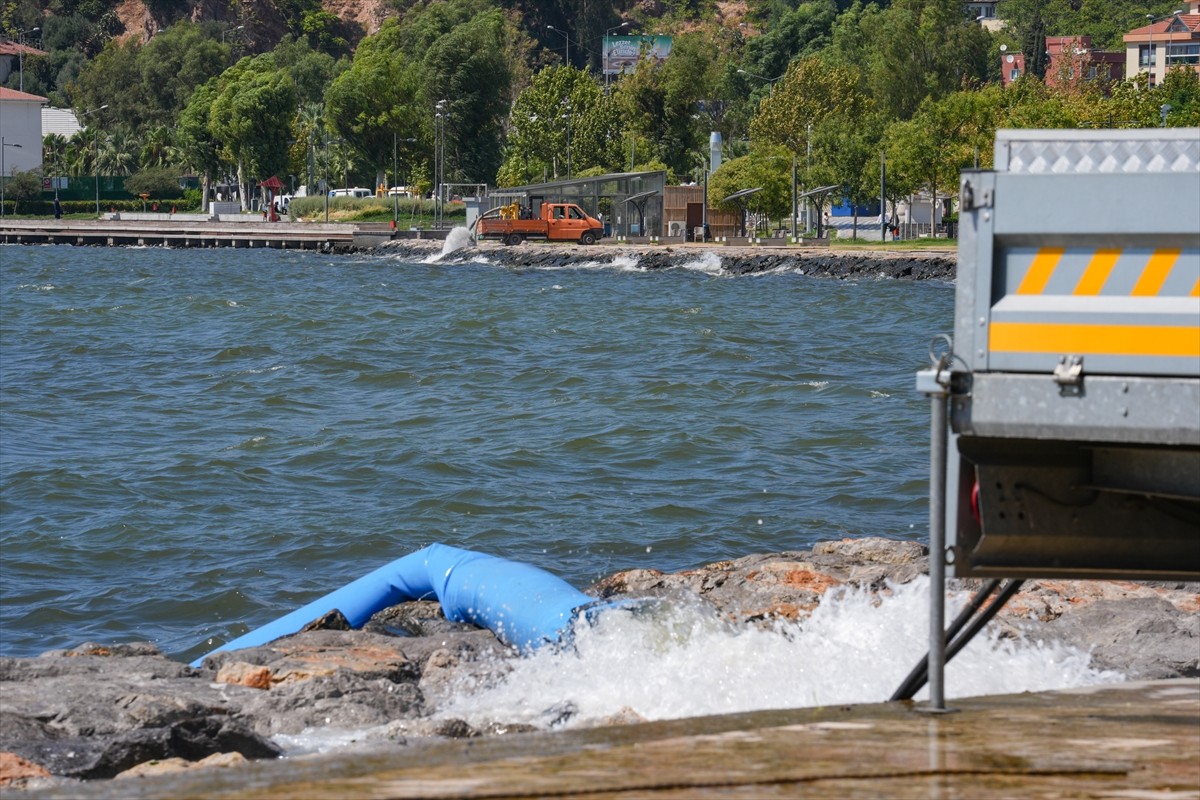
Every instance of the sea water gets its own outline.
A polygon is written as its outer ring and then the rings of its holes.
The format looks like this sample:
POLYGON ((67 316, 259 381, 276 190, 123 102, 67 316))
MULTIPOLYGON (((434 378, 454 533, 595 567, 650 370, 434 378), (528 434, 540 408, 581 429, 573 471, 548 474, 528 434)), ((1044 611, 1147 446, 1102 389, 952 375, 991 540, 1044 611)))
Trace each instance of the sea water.
MULTIPOLYGON (((701 251, 684 268, 646 272, 632 256, 608 257, 571 269, 505 269, 454 243, 422 264, 381 255, 338 256, 296 251, 0 246, 0 655, 28 656, 85 642, 152 641, 173 656, 188 660, 417 548, 437 541, 537 564, 580 587, 622 568, 677 570, 751 553, 803 549, 823 540, 870 535, 924 541, 927 521, 928 401, 914 390, 914 373, 927 364, 930 338, 952 328, 953 287, 940 283, 819 279, 791 270, 735 278, 722 274, 718 253, 701 251)), ((888 623, 889 635, 838 649, 830 632, 780 635, 721 631, 702 649, 711 663, 761 664, 763 673, 738 673, 761 703, 829 702, 829 696, 883 699, 925 638, 888 623), (885 692, 852 689, 843 669, 851 653, 870 654, 885 692)), ((733 688, 689 693, 680 651, 630 645, 626 657, 683 690, 672 694, 648 685, 638 712, 650 717, 696 711, 703 696, 711 712, 745 706, 733 688)), ((533 659, 513 673, 508 691, 535 691, 547 674, 573 671, 533 659)), ((575 703, 600 715, 632 700, 614 696, 575 703)), ((925 615, 918 600, 899 614, 919 627, 925 615)), ((861 630, 862 618, 846 619, 831 629, 861 630)), ((597 663, 596 674, 630 669, 597 663)))

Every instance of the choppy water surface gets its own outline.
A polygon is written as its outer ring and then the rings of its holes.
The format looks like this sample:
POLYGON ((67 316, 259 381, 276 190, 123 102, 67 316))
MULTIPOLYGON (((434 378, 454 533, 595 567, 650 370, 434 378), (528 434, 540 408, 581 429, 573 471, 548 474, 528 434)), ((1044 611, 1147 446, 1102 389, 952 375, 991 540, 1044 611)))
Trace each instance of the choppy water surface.
POLYGON ((734 278, 715 275, 716 256, 699 256, 693 268, 644 273, 630 260, 571 270, 511 270, 482 263, 451 265, 277 251, 53 248, 0 247, 0 377, 3 389, 0 446, 0 654, 26 656, 86 641, 152 640, 173 656, 192 657, 418 547, 439 541, 533 562, 581 586, 614 570, 635 567, 675 570, 750 553, 805 548, 820 540, 865 535, 923 539, 926 520, 928 409, 913 385, 933 334, 950 329, 954 291, 946 285, 868 280, 846 283, 786 273, 734 278))

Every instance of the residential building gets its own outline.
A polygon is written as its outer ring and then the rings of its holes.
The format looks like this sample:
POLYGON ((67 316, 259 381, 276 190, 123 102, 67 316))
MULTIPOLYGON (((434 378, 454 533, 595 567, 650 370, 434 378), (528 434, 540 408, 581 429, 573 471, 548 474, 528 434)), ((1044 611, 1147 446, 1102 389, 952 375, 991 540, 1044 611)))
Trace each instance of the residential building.
POLYGON ((1049 59, 1044 81, 1048 86, 1061 87, 1081 86, 1084 82, 1096 82, 1105 86, 1123 79, 1125 54, 1120 52, 1095 50, 1090 36, 1047 36, 1046 41, 1046 51, 1049 59))
POLYGON ((0 137, 3 141, 5 175, 10 176, 16 171, 28 171, 42 167, 42 107, 48 103, 47 98, 0 86, 0 137))
POLYGON ((1001 45, 1001 61, 1002 85, 1006 87, 1013 83, 1025 74, 1026 70, 1025 65, 1025 57, 1023 53, 1015 53, 1007 52, 1006 45, 1001 45))
POLYGON ((964 3, 965 12, 969 18, 978 21, 982 27, 993 32, 1000 30, 1004 27, 1004 21, 997 17, 996 10, 999 0, 969 0, 964 3))
POLYGON ((0 84, 6 83, 10 75, 23 69, 23 57, 46 56, 47 52, 24 43, 5 38, 0 38, 0 84))
POLYGON ((1130 78, 1142 72, 1148 72, 1150 86, 1159 84, 1169 70, 1184 68, 1200 73, 1200 0, 1187 0, 1186 11, 1159 18, 1149 17, 1148 24, 1133 30, 1124 35, 1125 49, 1125 77, 1130 78))

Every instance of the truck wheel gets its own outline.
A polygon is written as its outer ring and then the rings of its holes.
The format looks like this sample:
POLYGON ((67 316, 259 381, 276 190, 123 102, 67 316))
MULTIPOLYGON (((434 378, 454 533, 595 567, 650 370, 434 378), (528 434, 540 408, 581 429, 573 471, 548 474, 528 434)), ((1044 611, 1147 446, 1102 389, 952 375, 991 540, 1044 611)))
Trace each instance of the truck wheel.
POLYGON ((508 246, 513 246, 521 244, 522 240, 521 234, 511 233, 504 237, 504 244, 508 246))
POLYGON ((588 231, 583 233, 580 239, 580 243, 584 245, 592 245, 596 243, 597 239, 596 235, 592 231, 588 231))

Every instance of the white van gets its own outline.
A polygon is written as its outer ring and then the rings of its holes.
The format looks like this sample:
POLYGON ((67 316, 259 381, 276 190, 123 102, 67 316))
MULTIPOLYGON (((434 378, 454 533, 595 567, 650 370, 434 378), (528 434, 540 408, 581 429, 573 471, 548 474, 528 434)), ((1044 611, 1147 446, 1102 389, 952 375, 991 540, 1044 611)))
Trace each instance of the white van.
POLYGON ((352 197, 359 198, 370 197, 374 194, 369 189, 358 187, 353 188, 330 190, 329 197, 352 197))

